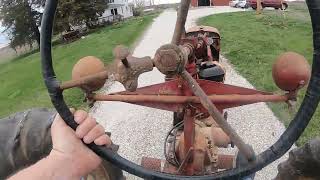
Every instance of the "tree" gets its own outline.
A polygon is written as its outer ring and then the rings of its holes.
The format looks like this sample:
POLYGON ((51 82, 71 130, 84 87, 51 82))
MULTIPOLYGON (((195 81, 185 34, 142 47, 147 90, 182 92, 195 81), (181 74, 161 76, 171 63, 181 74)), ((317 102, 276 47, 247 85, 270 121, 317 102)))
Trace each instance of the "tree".
MULTIPOLYGON (((45 3, 45 0, 0 0, 0 19, 2 23, 5 28, 4 32, 8 34, 11 41, 10 44, 13 48, 24 45, 28 44, 32 47, 33 43, 36 42, 40 45, 40 35, 39 28, 41 24, 41 19, 42 13, 38 11, 42 9, 45 3)), ((74 26, 86 24, 88 28, 92 28, 94 26, 98 19, 104 12, 107 7, 107 0, 60 0, 58 5, 55 22, 55 32, 70 31, 72 26, 74 26)))
POLYGON ((74 23, 78 25, 80 25, 84 23, 86 24, 88 28, 94 27, 95 22, 99 19, 98 18, 102 16, 105 11, 107 7, 107 3, 106 0, 75 0, 75 5, 77 6, 74 6, 76 16, 74 16, 74 23))
POLYGON ((71 30, 71 26, 83 25, 84 23, 89 28, 93 28, 98 20, 98 18, 102 16, 105 11, 107 7, 107 1, 105 0, 62 0, 64 1, 59 1, 59 2, 56 15, 56 21, 55 26, 57 31, 61 32, 62 31, 67 31, 71 30))
POLYGON ((55 18, 55 22, 54 31, 55 33, 59 33, 65 31, 70 31, 73 19, 74 12, 73 8, 74 0, 63 0, 58 2, 58 5, 55 18))
POLYGON ((134 0, 135 8, 133 10, 133 15, 136 16, 140 16, 143 12, 143 10, 145 6, 145 1, 143 0, 134 0))
POLYGON ((28 45, 32 46, 35 41, 40 45, 40 33, 38 27, 40 26, 41 14, 37 9, 41 6, 42 2, 41 0, 0 0, 0 20, 2 20, 2 24, 5 28, 4 32, 8 34, 11 41, 10 43, 11 47, 16 48, 16 47, 28 44, 28 45))

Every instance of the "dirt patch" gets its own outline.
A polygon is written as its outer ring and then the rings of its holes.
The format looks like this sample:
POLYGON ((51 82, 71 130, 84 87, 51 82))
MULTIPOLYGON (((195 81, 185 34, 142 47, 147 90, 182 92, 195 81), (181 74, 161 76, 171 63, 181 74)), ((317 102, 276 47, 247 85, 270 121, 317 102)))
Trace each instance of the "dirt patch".
POLYGON ((31 50, 28 46, 17 48, 17 50, 16 51, 8 46, 1 48, 0 49, 0 64, 1 64, 5 63, 18 56, 26 53, 31 51, 31 50))

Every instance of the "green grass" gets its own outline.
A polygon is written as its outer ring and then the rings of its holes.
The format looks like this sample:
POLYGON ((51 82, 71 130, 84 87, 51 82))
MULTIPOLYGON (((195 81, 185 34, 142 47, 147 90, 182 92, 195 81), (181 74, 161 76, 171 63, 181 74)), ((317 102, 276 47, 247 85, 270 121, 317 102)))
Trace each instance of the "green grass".
MULTIPOLYGON (((277 92, 281 92, 274 83, 272 77, 272 65, 277 56, 286 51, 293 51, 301 54, 307 58, 311 64, 313 51, 312 40, 312 32, 310 18, 304 3, 289 4, 289 9, 283 15, 282 11, 264 11, 261 16, 256 16, 254 11, 214 15, 202 18, 198 24, 209 25, 218 28, 222 37, 222 53, 229 59, 236 69, 241 74, 246 78, 258 89, 277 92)), ((320 110, 318 108, 311 122, 301 138, 299 139, 298 144, 301 144, 314 137, 320 135, 320 110)), ((268 104, 274 112, 287 126, 295 113, 297 108, 289 110, 287 104, 268 104)), ((305 89, 299 93, 299 100, 296 107, 299 107, 305 93, 305 89)))
MULTIPOLYGON (((150 15, 136 18, 134 18, 119 24, 103 28, 89 35, 82 39, 69 44, 64 44, 53 46, 53 59, 54 65, 58 79, 63 81, 70 79, 73 65, 82 57, 91 55, 102 59, 106 64, 113 60, 112 50, 117 44, 122 44, 130 47, 144 31, 157 15, 157 14, 150 15)), ((16 58, 9 62, 0 66, 0 82, 1 86, 0 91, 0 118, 12 113, 34 107, 52 107, 45 87, 42 78, 40 71, 40 57, 38 52, 33 54, 16 58)), ((68 103, 74 107, 78 107, 83 105, 83 96, 80 90, 76 89, 66 91, 65 96, 68 103)))

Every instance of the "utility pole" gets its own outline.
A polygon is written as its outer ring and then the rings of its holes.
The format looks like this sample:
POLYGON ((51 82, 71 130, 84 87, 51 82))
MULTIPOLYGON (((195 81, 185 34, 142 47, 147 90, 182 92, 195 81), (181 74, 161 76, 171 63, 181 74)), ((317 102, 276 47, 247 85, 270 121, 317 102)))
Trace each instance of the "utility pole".
POLYGON ((257 3, 256 14, 259 15, 261 14, 261 10, 262 8, 261 4, 261 0, 256 0, 257 3))

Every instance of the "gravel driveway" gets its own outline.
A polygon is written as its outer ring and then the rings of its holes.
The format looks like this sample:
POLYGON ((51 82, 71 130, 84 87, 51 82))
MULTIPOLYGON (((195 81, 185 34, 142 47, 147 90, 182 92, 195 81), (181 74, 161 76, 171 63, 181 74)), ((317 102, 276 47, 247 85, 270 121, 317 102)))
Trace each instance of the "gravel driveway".
MULTIPOLYGON (((93 108, 92 113, 108 131, 112 132, 112 138, 115 143, 121 145, 119 153, 128 159, 139 164, 141 156, 147 156, 159 158, 163 158, 163 144, 165 136, 171 125, 172 119, 172 113, 166 111, 117 102, 103 102, 95 104, 95 108, 93 108)), ((273 114, 271 110, 263 103, 245 106, 228 110, 229 115, 228 120, 246 142, 252 145, 256 153, 258 153, 266 149, 277 140, 285 128, 273 114)), ((153 57, 158 47, 162 45, 170 42, 173 33, 176 17, 176 11, 170 10, 166 10, 160 16, 155 19, 153 23, 145 33, 144 36, 134 51, 134 56, 149 56, 153 57)), ((188 19, 186 24, 187 28, 195 24, 196 19, 211 14, 238 11, 242 10, 228 7, 216 7, 212 8, 200 8, 190 10, 188 19)), ((246 87, 253 88, 253 86, 235 71, 228 63, 226 59, 222 60, 227 69, 226 83, 246 87)), ((164 77, 158 70, 154 69, 153 71, 142 75, 139 80, 139 87, 159 83, 164 81, 164 77)), ((268 180, 274 178, 276 174, 276 162, 256 174, 256 180, 268 180)), ((105 92, 115 92, 124 90, 123 86, 118 83, 108 83, 105 88, 105 92)), ((131 175, 127 175, 127 179, 140 179, 131 175)))

